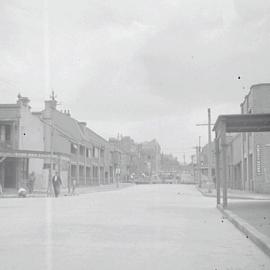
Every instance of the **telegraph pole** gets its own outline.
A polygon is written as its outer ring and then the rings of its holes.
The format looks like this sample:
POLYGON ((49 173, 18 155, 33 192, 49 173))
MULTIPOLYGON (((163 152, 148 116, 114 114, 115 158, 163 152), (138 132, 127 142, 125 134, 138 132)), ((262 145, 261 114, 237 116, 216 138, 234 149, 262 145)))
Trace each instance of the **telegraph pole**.
MULTIPOLYGON (((53 164, 53 151, 54 134, 54 130, 53 113, 53 108, 50 108, 51 114, 51 121, 50 144, 50 162, 49 177, 48 182, 47 195, 48 197, 52 197, 53 192, 52 187, 52 180, 53 164)), ((52 93, 51 98, 54 102, 56 97, 53 90, 52 93)))
POLYGON ((212 152, 211 145, 212 141, 211 134, 211 110, 212 109, 208 108, 208 183, 208 191, 210 194, 211 190, 211 186, 210 186, 212 182, 212 152))
MULTIPOLYGON (((53 163, 53 142, 54 134, 53 125, 53 121, 51 118, 51 129, 50 146, 50 166, 49 173, 48 186, 47 195, 48 197, 52 197, 52 179, 53 163)), ((51 116, 52 118, 52 115, 51 116)))
POLYGON ((197 162, 199 177, 199 186, 201 189, 201 176, 202 178, 201 171, 201 136, 199 136, 199 140, 198 153, 198 157, 197 162))
POLYGON ((193 178, 194 183, 196 183, 195 174, 194 160, 194 155, 191 156, 192 164, 193 178))
POLYGON ((208 192, 211 192, 211 188, 210 185, 212 182, 212 152, 211 145, 212 141, 211 130, 211 126, 215 125, 211 123, 211 110, 212 109, 208 108, 208 123, 206 124, 198 124, 195 126, 207 126, 208 128, 208 154, 207 152, 208 158, 208 192))

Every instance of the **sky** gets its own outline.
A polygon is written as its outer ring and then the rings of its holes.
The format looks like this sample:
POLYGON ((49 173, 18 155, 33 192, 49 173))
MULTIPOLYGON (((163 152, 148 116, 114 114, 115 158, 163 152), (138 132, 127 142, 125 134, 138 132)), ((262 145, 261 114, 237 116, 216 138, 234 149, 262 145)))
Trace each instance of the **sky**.
POLYGON ((44 100, 49 98, 51 90, 55 91, 59 103, 58 108, 70 110, 72 116, 80 121, 86 121, 89 127, 106 138, 120 134, 130 136, 137 142, 155 139, 160 143, 163 152, 175 154, 182 162, 184 153, 188 160, 198 142, 199 135, 203 144, 207 143, 207 126, 199 127, 195 124, 207 123, 207 108, 211 108, 213 124, 219 114, 240 113, 240 105, 252 84, 270 82, 270 0, 264 0, 132 0, 0 0, 0 103, 15 103, 18 93, 31 99, 32 111, 41 110, 44 106, 44 100))

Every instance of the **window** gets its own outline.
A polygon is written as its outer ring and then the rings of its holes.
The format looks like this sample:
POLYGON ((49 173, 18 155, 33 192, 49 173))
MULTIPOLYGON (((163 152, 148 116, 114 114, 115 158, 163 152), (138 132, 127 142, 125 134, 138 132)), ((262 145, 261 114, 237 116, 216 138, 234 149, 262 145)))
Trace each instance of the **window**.
POLYGON ((93 147, 93 156, 94 158, 98 158, 99 156, 99 149, 97 147, 93 147))
POLYGON ((9 125, 5 125, 5 139, 6 141, 10 141, 11 139, 11 126, 9 125))
POLYGON ((11 126, 9 125, 0 125, 0 139, 6 141, 10 141, 11 139, 11 126))
POLYGON ((90 156, 90 149, 86 148, 86 157, 89 158, 90 156))
POLYGON ((85 149, 84 146, 80 145, 80 155, 82 155, 83 157, 85 149))
POLYGON ((75 144, 71 143, 71 152, 72 154, 76 154, 77 152, 78 146, 75 144))
POLYGON ((101 148, 100 153, 101 158, 104 158, 104 149, 102 149, 101 148))

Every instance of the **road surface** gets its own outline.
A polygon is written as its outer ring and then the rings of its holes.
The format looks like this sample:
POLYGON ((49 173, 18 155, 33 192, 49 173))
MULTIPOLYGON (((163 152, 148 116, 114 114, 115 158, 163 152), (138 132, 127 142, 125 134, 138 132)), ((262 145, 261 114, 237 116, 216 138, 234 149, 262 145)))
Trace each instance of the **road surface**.
POLYGON ((270 269, 270 260, 248 239, 241 233, 227 220, 223 220, 221 214, 215 207, 215 199, 204 197, 193 186, 187 185, 141 185, 119 190, 86 194, 74 197, 11 199, 0 199, 0 269, 7 270, 15 269, 22 270, 36 269, 57 270, 65 269, 126 270, 132 269, 161 270, 179 269, 202 270, 242 270, 270 269))

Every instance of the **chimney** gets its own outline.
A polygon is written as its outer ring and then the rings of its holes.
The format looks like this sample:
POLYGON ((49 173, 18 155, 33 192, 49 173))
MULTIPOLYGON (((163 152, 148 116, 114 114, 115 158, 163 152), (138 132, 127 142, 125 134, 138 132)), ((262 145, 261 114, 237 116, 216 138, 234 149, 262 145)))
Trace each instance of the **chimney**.
POLYGON ((50 100, 45 101, 45 110, 47 109, 51 109, 56 110, 57 104, 56 96, 53 90, 52 93, 50 97, 50 100))
POLYGON ((30 99, 27 97, 22 97, 19 93, 18 95, 17 98, 18 96, 17 104, 22 105, 26 107, 29 107, 30 99))
POLYGON ((57 105, 57 101, 55 100, 46 100, 45 103, 45 109, 54 109, 55 110, 57 105))

